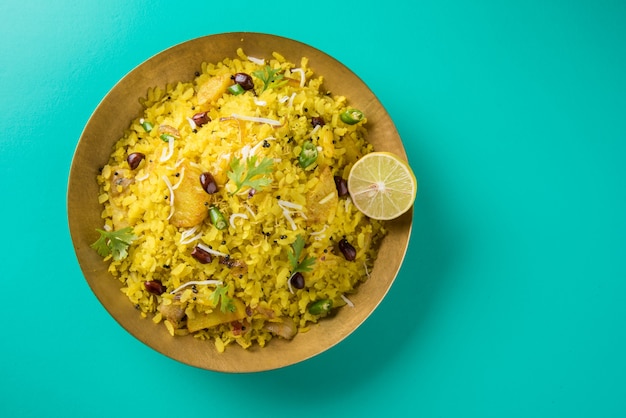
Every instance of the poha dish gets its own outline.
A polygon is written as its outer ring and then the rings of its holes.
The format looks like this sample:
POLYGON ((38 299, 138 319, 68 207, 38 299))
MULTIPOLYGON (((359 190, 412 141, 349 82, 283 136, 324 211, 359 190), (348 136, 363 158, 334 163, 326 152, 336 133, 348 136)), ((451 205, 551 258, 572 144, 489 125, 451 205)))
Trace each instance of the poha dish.
POLYGON ((239 48, 234 58, 203 64, 193 80, 150 89, 142 100, 143 109, 115 145, 109 160, 98 176, 104 226, 98 230, 101 237, 92 245, 109 263, 109 272, 122 282, 122 290, 141 315, 167 327, 172 336, 193 334, 196 338, 213 341, 220 353, 232 342, 246 349, 256 344, 262 347, 274 337, 292 339, 337 309, 353 308, 350 297, 369 276, 385 229, 384 223, 364 216, 351 202, 346 181, 352 165, 362 156, 374 150, 366 138, 367 115, 349 106, 347 98, 324 90, 322 77, 315 75, 304 57, 297 66, 276 52, 269 58, 248 56, 239 48))

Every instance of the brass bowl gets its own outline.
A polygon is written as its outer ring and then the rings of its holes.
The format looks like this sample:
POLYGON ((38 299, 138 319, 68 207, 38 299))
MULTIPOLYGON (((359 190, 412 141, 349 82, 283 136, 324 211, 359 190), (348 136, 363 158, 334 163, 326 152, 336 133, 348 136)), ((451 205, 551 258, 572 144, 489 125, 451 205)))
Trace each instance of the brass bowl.
POLYGON ((107 272, 107 263, 89 246, 99 237, 95 229, 101 227, 101 206, 98 202, 99 191, 96 179, 99 169, 107 163, 114 144, 142 109, 138 99, 146 95, 148 88, 158 86, 163 88, 167 83, 192 80, 204 61, 217 63, 227 57, 235 57, 237 48, 242 47, 246 54, 257 57, 270 57, 272 52, 278 52, 291 62, 298 62, 303 55, 309 58, 309 67, 324 78, 325 87, 334 93, 346 96, 352 105, 364 111, 368 119, 368 139, 378 151, 392 152, 406 159, 404 147, 392 120, 370 89, 353 73, 338 61, 311 46, 286 38, 265 34, 241 32, 213 35, 194 39, 172 47, 145 61, 120 80, 103 99, 86 124, 75 151, 69 176, 67 202, 69 227, 77 258, 87 282, 98 299, 115 320, 131 334, 153 349, 173 359, 198 368, 231 373, 255 372, 280 368, 300 362, 328 350, 351 334, 376 308, 387 293, 397 274, 406 253, 412 225, 412 211, 386 224, 390 233, 384 239, 370 277, 351 298, 356 307, 339 309, 336 315, 325 319, 306 333, 299 334, 291 341, 275 338, 263 348, 256 346, 246 350, 235 344, 227 347, 225 353, 218 353, 213 343, 199 340, 191 336, 172 337, 162 324, 155 324, 149 319, 143 319, 120 289, 121 283, 107 272))

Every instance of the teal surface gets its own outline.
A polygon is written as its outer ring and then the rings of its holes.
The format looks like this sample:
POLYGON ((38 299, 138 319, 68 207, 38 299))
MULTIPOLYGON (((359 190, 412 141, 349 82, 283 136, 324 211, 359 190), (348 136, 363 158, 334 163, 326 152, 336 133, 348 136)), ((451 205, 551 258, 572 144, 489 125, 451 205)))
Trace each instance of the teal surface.
POLYGON ((145 417, 168 416, 337 417, 370 416, 465 417, 626 417, 626 4, 622 1, 481 1, 293 2, 105 1, 101 2, 6 0, 0 5, 0 101, 1 248, 2 328, 0 339, 0 417, 145 417), (361 328, 336 347, 308 361, 284 369, 256 374, 230 375, 196 369, 168 359, 134 339, 110 317, 90 291, 76 261, 67 226, 66 187, 73 151, 89 116, 109 89, 130 70, 160 50, 196 37, 228 31, 258 31, 289 37, 309 44, 342 61, 365 81, 393 117, 420 183, 409 254, 387 298, 361 328))

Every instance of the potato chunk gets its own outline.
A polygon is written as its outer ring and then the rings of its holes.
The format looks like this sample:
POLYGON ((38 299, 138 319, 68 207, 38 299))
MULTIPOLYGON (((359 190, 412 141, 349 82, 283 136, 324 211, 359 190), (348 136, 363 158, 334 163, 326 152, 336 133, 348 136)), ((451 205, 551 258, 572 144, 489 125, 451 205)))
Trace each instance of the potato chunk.
POLYGON ((182 166, 185 170, 180 169, 184 176, 178 188, 174 192, 174 212, 169 222, 176 227, 190 228, 200 223, 208 216, 208 206, 210 197, 203 189, 199 179, 202 172, 198 168, 185 162, 182 166))
POLYGON ((198 104, 202 105, 214 102, 222 96, 226 92, 227 88, 233 84, 231 77, 228 73, 223 75, 216 75, 208 80, 198 88, 197 94, 198 104))
POLYGON ((289 317, 282 317, 280 322, 267 322, 264 326, 264 328, 273 334, 277 335, 285 339, 290 340, 294 338, 297 333, 297 328, 295 323, 293 319, 289 317))
POLYGON ((181 327, 180 326, 185 314, 183 307, 179 304, 175 303, 171 304, 166 304, 162 302, 157 308, 161 313, 164 319, 170 322, 176 330, 181 327))
POLYGON ((319 182, 308 192, 306 197, 307 203, 307 222, 311 224, 325 224, 333 221, 338 203, 338 195, 335 182, 330 167, 326 166, 322 170, 319 176, 319 182))
POLYGON ((237 299, 232 299, 236 309, 232 312, 229 311, 223 312, 218 308, 209 313, 201 313, 197 312, 187 318, 187 327, 190 332, 195 332, 203 329, 207 329, 222 324, 241 320, 246 316, 244 303, 237 299))

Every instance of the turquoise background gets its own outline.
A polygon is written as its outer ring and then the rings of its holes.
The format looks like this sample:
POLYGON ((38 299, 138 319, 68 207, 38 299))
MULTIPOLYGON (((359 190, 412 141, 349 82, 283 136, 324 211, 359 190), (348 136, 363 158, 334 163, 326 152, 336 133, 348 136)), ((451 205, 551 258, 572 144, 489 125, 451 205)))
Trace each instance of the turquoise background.
POLYGON ((2 288, 0 346, 0 417, 223 416, 284 417, 408 416, 427 417, 626 417, 626 3, 622 1, 433 1, 339 2, 332 0, 277 2, 240 0, 233 2, 108 0, 103 2, 6 0, 0 4, 0 173, 2 188, 0 251, 2 288), (280 370, 254 374, 232 375, 196 369, 168 359, 134 339, 110 317, 90 291, 76 261, 67 226, 66 187, 73 151, 90 114, 113 85, 134 67, 165 48, 196 37, 228 31, 258 31, 289 37, 309 44, 342 61, 373 89, 396 123, 420 185, 414 211, 415 219, 406 261, 386 299, 364 325, 338 346, 311 360, 280 370))

